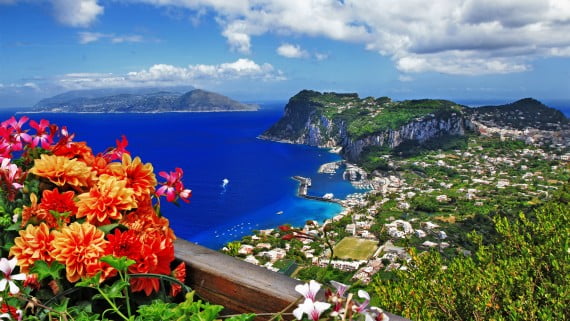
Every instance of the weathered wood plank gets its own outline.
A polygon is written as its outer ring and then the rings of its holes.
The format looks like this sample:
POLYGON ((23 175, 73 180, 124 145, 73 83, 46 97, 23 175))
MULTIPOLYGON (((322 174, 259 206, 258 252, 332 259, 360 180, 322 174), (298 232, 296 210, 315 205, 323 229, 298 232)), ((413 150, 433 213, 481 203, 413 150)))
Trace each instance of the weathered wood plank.
MULTIPOLYGON (((178 260, 185 262, 187 266, 187 274, 186 283, 194 289, 201 298, 216 304, 223 305, 226 309, 225 313, 275 313, 283 310, 302 296, 294 290, 296 284, 303 283, 286 276, 223 254, 187 241, 179 239, 175 241, 175 254, 178 260)), ((401 317, 389 314, 391 321, 410 321, 401 317)), ((288 312, 292 311, 296 307, 292 307, 288 312)))

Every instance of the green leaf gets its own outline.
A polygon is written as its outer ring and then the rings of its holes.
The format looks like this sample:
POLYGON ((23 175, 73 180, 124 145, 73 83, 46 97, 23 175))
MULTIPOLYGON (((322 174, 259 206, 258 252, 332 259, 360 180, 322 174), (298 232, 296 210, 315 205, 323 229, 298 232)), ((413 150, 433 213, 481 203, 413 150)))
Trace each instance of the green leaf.
POLYGON ((29 271, 38 275, 38 280, 43 280, 50 277, 55 280, 59 278, 61 270, 66 269, 64 265, 56 261, 55 261, 48 265, 46 261, 36 261, 33 266, 29 271))
POLYGON ((120 271, 124 271, 131 265, 135 264, 137 262, 136 261, 123 256, 124 257, 119 257, 119 258, 112 255, 108 255, 100 258, 100 261, 108 264, 112 267, 120 271))
POLYGON ((107 296, 109 298, 123 298, 124 296, 122 291, 129 286, 129 283, 125 281, 119 280, 110 285, 105 286, 102 290, 107 296))
POLYGON ((86 287, 95 288, 99 286, 100 282, 101 272, 98 272, 97 274, 92 277, 88 278, 83 278, 81 281, 77 282, 75 286, 78 287, 86 287))
POLYGON ((98 229, 99 229, 105 233, 106 235, 116 228, 119 228, 126 229, 126 227, 124 225, 116 223, 111 224, 105 225, 98 227, 98 229))
POLYGON ((250 313, 247 314, 235 315, 229 318, 225 319, 227 321, 249 321, 253 320, 256 316, 256 314, 250 313))

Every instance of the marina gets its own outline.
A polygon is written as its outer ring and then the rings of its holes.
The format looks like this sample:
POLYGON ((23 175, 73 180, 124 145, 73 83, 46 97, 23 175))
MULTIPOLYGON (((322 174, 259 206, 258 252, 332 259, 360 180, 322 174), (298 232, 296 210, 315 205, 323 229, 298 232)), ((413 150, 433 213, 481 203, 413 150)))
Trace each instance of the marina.
POLYGON ((335 203, 343 205, 343 201, 326 194, 322 197, 310 195, 308 194, 308 190, 311 186, 312 183, 310 178, 299 176, 294 176, 291 178, 299 182, 298 192, 297 195, 302 198, 326 202, 335 203))

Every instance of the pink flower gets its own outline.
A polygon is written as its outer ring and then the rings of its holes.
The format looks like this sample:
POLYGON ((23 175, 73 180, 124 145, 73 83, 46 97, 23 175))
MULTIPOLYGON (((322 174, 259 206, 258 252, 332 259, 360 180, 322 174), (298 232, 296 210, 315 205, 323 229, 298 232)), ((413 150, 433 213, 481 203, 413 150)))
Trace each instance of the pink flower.
POLYGON ((316 296, 321 287, 321 284, 313 280, 310 280, 310 283, 300 284, 295 287, 295 290, 303 295, 306 299, 310 299, 311 301, 315 301, 316 296))
POLYGON ((2 160, 0 164, 0 179, 4 178, 3 179, 15 189, 17 190, 23 187, 20 183, 16 182, 16 180, 20 179, 21 175, 21 170, 15 164, 11 164, 9 158, 0 158, 2 160))
POLYGON ((293 312, 293 313, 297 320, 302 320, 303 314, 307 314, 310 320, 317 321, 322 313, 323 312, 330 308, 331 304, 322 302, 316 302, 308 298, 306 298, 304 302, 297 307, 293 312))
POLYGON ((49 148, 53 141, 53 135, 48 133, 46 130, 50 125, 49 121, 43 119, 38 123, 34 120, 30 120, 30 126, 36 130, 36 134, 33 137, 31 146, 34 147, 41 145, 42 148, 47 149, 49 148))
POLYGON ((4 278, 0 282, 0 291, 4 291, 9 284, 9 290, 11 294, 17 294, 20 290, 13 280, 18 280, 22 281, 26 280, 26 275, 23 273, 12 275, 12 273, 16 266, 17 260, 18 258, 14 257, 10 260, 3 258, 0 259, 0 269, 4 275, 4 278))
POLYGON ((361 303, 352 308, 355 309, 355 312, 360 313, 367 312, 367 308, 369 304, 370 300, 370 296, 369 295, 366 291, 362 290, 359 290, 358 292, 358 296, 361 298, 366 299, 361 303))
POLYGON ((8 129, 12 129, 13 130, 12 135, 14 137, 15 141, 20 142, 23 140, 25 142, 31 142, 32 138, 32 137, 23 130, 22 126, 27 122, 29 118, 26 116, 22 116, 18 122, 14 116, 12 116, 12 117, 4 122, 4 123, 8 125, 8 129))
POLYGON ((162 183, 162 186, 156 191, 156 195, 160 197, 161 196, 166 195, 167 201, 172 202, 178 197, 184 201, 189 203, 189 198, 191 195, 191 190, 187 189, 184 189, 184 186, 181 180, 183 175, 183 172, 181 168, 176 168, 174 172, 167 173, 163 171, 159 172, 160 176, 166 179, 166 182, 162 183))

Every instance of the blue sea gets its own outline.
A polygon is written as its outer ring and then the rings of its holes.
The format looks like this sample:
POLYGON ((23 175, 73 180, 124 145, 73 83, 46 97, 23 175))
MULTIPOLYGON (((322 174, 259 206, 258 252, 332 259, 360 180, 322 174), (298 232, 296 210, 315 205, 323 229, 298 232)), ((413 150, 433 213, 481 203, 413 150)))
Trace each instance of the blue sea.
MULTIPOLYGON (((284 103, 264 105, 259 112, 130 114, 28 114, 30 118, 38 120, 44 118, 59 125, 66 125, 69 131, 76 134, 75 141, 86 141, 96 153, 115 145, 115 140, 125 134, 129 142, 128 150, 144 162, 152 162, 155 172, 172 170, 176 167, 183 168, 185 185, 193 191, 190 204, 183 203, 178 207, 166 202, 162 202, 162 214, 168 218, 177 236, 218 250, 227 242, 239 239, 255 230, 273 228, 285 223, 301 226, 307 219, 314 219, 321 222, 339 213, 343 208, 336 204, 303 199, 296 196, 298 183, 290 178, 295 175, 311 177, 313 182, 310 194, 320 196, 329 192, 340 198, 358 191, 339 175, 317 174, 320 164, 340 160, 339 156, 324 149, 261 140, 256 138, 282 116, 284 103), (223 179, 228 179, 228 185, 223 186, 223 179)), ((13 113, 0 111, 1 119, 6 119, 13 113)))

